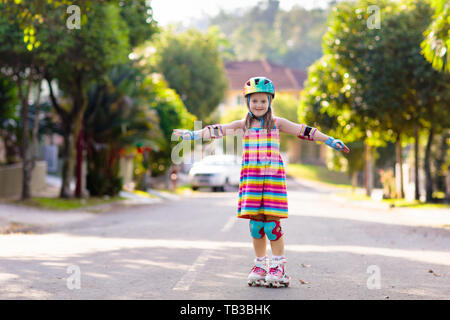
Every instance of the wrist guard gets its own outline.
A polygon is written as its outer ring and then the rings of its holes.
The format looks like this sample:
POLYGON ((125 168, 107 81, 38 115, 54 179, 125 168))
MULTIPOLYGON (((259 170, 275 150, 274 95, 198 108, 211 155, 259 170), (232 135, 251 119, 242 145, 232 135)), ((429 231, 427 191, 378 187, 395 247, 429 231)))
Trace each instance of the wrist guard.
POLYGON ((329 137, 329 139, 324 143, 327 145, 338 151, 342 150, 344 145, 341 140, 335 139, 333 137, 329 137), (339 143, 340 145, 337 144, 339 143))
POLYGON ((215 125, 208 125, 207 128, 208 128, 211 139, 216 139, 222 137, 223 137, 223 132, 222 125, 218 124, 213 124, 215 125))
POLYGON ((200 137, 198 133, 199 132, 194 131, 186 130, 183 132, 183 135, 181 137, 182 140, 196 140, 200 139, 200 137), (182 137, 187 133, 189 133, 190 137, 186 138, 182 137))
POLYGON ((312 141, 314 140, 314 136, 317 130, 316 128, 310 127, 303 124, 302 123, 299 135, 297 136, 299 139, 312 141))

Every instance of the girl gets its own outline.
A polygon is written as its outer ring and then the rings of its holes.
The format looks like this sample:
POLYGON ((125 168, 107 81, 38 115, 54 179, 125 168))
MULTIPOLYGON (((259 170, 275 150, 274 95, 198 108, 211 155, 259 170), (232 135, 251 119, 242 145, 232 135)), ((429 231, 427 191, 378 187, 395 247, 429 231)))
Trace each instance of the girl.
POLYGON ((248 280, 248 285, 285 286, 289 286, 290 277, 286 274, 285 265, 283 232, 279 221, 288 217, 285 169, 280 153, 279 144, 279 132, 296 135, 299 139, 313 141, 321 141, 338 151, 342 150, 348 153, 349 149, 344 143, 322 133, 315 128, 302 124, 297 124, 283 118, 273 116, 271 106, 275 93, 272 81, 264 77, 253 77, 244 84, 244 94, 247 103, 248 113, 245 119, 235 121, 224 125, 218 124, 207 126, 203 129, 198 131, 191 131, 175 129, 174 134, 184 139, 214 139, 243 130, 243 149, 237 214, 239 218, 249 219, 250 233, 252 238, 255 255, 255 264, 249 273, 248 280), (273 254, 270 265, 266 253, 266 236, 270 243, 273 254))

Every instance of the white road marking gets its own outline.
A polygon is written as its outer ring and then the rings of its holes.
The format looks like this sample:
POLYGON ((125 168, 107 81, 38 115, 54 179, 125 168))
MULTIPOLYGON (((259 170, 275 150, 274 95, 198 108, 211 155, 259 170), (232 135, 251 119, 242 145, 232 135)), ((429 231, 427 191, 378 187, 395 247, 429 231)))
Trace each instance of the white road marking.
POLYGON ((210 258, 211 250, 207 250, 202 252, 191 266, 189 269, 183 276, 176 284, 173 288, 173 290, 178 291, 187 291, 196 278, 197 275, 199 271, 205 264, 209 259, 210 258))
POLYGON ((235 216, 231 216, 227 222, 221 230, 221 232, 225 232, 230 230, 234 225, 237 219, 235 216))

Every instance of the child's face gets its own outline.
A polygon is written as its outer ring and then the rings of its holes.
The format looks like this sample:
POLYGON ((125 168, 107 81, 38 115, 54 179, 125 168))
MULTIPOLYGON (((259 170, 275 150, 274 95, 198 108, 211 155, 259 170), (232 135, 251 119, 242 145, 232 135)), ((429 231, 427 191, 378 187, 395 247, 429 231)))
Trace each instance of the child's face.
POLYGON ((267 111, 269 106, 269 98, 267 93, 254 93, 250 95, 250 102, 249 104, 250 110, 256 117, 264 115, 267 111))

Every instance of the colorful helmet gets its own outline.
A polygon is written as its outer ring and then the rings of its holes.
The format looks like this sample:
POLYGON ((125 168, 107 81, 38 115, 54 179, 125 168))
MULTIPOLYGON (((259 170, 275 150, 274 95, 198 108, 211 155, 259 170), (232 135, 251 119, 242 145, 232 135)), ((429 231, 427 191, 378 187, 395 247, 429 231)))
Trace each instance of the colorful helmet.
POLYGON ((246 96, 253 93, 257 93, 259 92, 272 94, 273 98, 275 95, 275 90, 273 84, 273 82, 269 79, 265 77, 253 77, 248 80, 245 84, 244 89, 244 96, 246 96))

